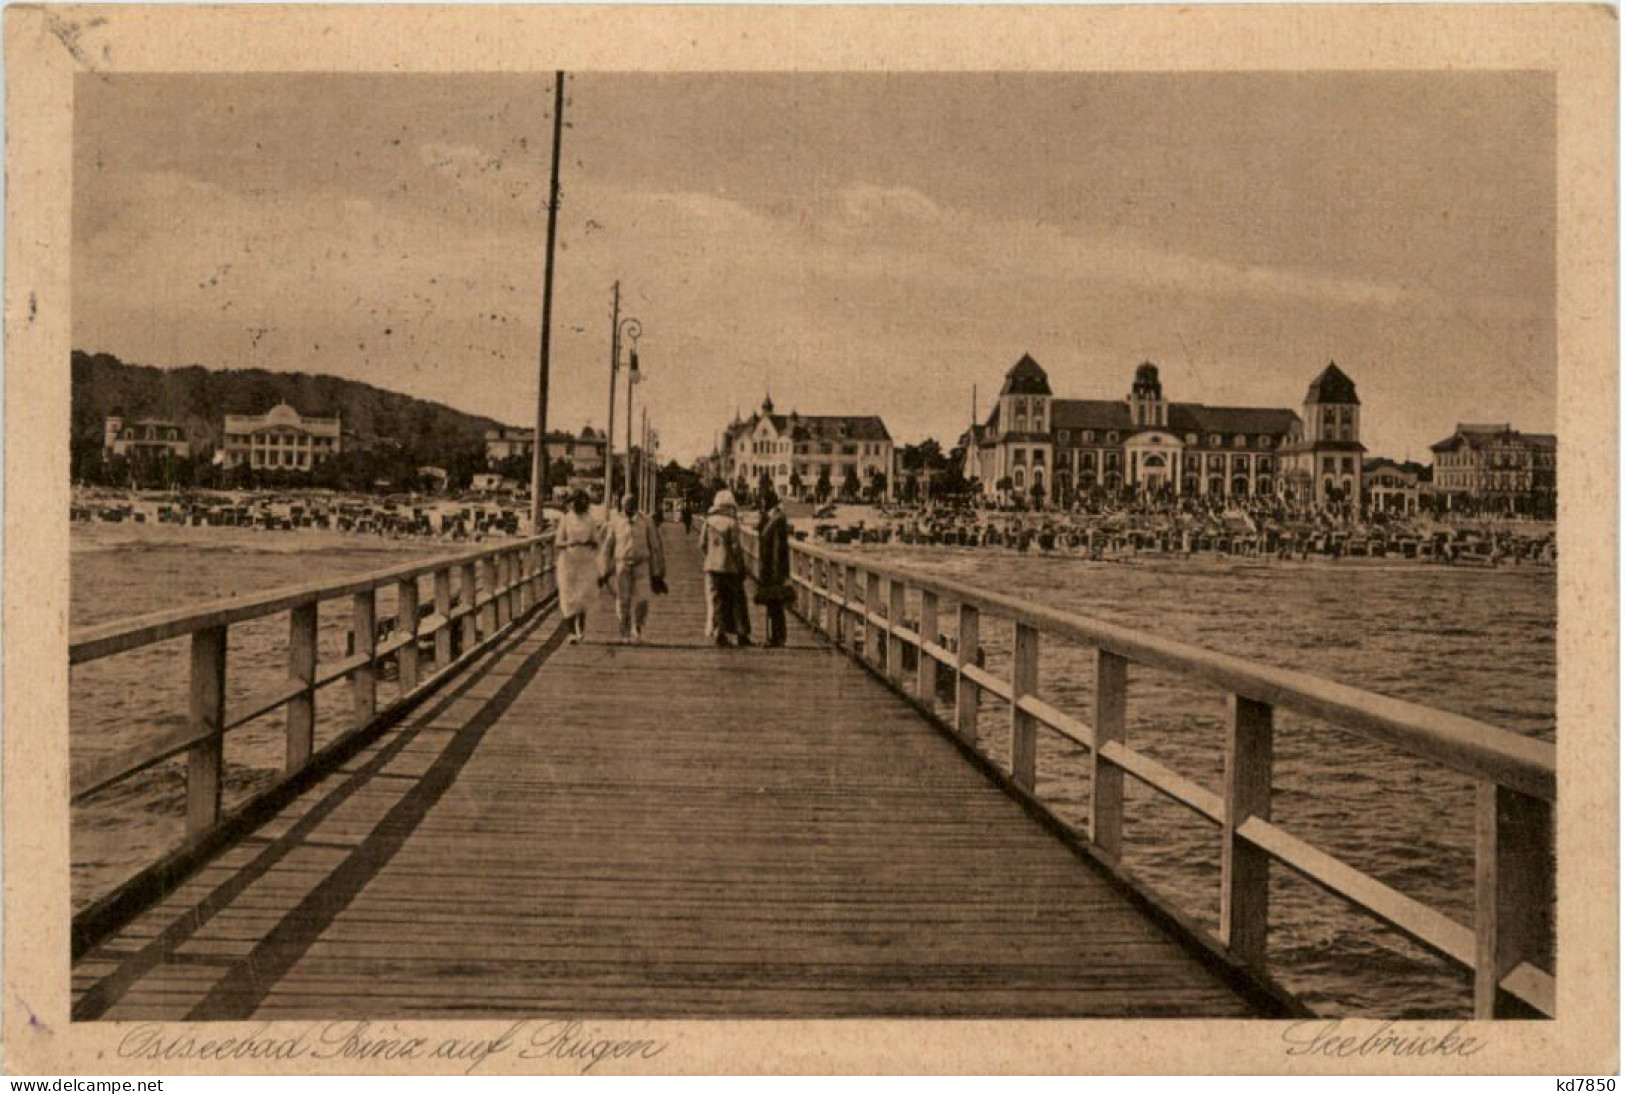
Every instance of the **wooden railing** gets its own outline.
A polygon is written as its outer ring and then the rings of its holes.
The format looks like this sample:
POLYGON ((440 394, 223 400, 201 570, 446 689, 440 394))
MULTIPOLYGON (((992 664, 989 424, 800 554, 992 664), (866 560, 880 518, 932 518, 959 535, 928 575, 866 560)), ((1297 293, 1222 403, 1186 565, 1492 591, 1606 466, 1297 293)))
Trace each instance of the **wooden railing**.
MULTIPOLYGON (((408 709, 537 609, 544 608, 556 592, 552 536, 542 536, 359 576, 289 588, 75 630, 70 637, 69 665, 78 666, 189 635, 189 721, 181 731, 140 742, 75 773, 70 790, 74 804, 167 760, 186 755, 186 843, 196 846, 221 825, 225 736, 235 730, 285 708, 285 757, 280 785, 303 773, 314 757, 317 691, 340 681, 349 681, 352 705, 345 736, 352 736, 408 709), (282 614, 289 617, 285 683, 233 710, 227 710, 228 637, 232 625, 282 614), (318 658, 319 604, 349 597, 352 647, 340 660, 324 665, 318 658), (379 641, 378 590, 396 588, 395 618, 384 639, 379 641), (377 686, 381 668, 392 661, 397 669, 398 693, 393 702, 380 709, 377 686), (420 579, 432 574, 432 606, 420 608, 420 579), (420 654, 420 643, 431 643, 427 659, 420 654)), ((140 875, 80 914, 88 918, 105 917, 108 906, 127 899, 130 887, 151 880, 140 875)))
MULTIPOLYGON (((1125 774, 1218 826, 1221 854, 1218 947, 1232 964, 1268 983, 1269 863, 1279 863, 1472 973, 1476 1016, 1554 1015, 1555 981, 1549 949, 1555 896, 1554 859, 1555 746, 1468 718, 1378 695, 1298 672, 1274 668, 825 547, 792 540, 791 563, 798 615, 974 749, 980 696, 989 693, 1007 704, 1010 722, 1008 771, 1015 790, 1071 830, 1036 797, 1039 726, 1087 749, 1093 784, 1086 832, 1076 833, 1086 852, 1138 888, 1146 886, 1122 866, 1125 774), (1290 710, 1394 747, 1472 778, 1477 783, 1474 926, 1464 925, 1294 835, 1270 820, 1275 710, 1290 710), (1229 694, 1223 793, 1212 791, 1131 747, 1126 736, 1129 665, 1158 669, 1229 694), (1040 644, 1050 637, 1094 648, 1095 711, 1092 725, 1038 698, 1040 644), (996 676, 977 663, 983 633, 993 617, 1013 628, 1008 678, 996 676), (937 718, 938 671, 952 675, 952 709, 937 718), (952 649, 943 643, 939 605, 957 603, 952 649), (904 647, 917 651, 912 694, 905 690, 904 647), (907 625, 905 606, 911 594, 919 600, 917 627, 907 625)), ((746 553, 756 573, 758 537, 746 529, 746 553)))

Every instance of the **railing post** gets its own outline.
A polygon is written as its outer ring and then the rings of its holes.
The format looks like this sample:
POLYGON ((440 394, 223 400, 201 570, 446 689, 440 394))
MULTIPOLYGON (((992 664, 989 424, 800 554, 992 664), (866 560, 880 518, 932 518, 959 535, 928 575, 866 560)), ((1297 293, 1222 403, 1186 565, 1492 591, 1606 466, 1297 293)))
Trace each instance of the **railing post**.
POLYGON ((977 736, 977 719, 980 691, 978 685, 967 676, 964 670, 968 666, 975 666, 980 645, 979 636, 979 608, 961 602, 958 614, 955 728, 962 739, 974 743, 977 736))
POLYGON ((418 630, 419 591, 417 577, 411 577, 397 583, 396 631, 399 636, 410 636, 410 640, 397 651, 397 663, 400 695, 404 695, 416 689, 418 681, 418 651, 416 641, 418 630))
POLYGON ((880 575, 875 572, 865 571, 863 607, 864 625, 864 655, 869 664, 877 670, 882 667, 885 654, 885 645, 881 625, 875 623, 874 618, 880 606, 880 575))
POLYGON ((434 591, 435 611, 442 621, 440 629, 434 635, 435 662, 437 671, 443 670, 451 661, 452 624, 450 619, 451 613, 451 572, 449 567, 434 571, 434 591))
POLYGON ((1095 746, 1092 750, 1091 841, 1113 861, 1121 856, 1123 809, 1123 771, 1101 757, 1101 749, 1109 743, 1125 741, 1126 732, 1127 660, 1103 649, 1097 649, 1096 666, 1096 713, 1094 731, 1095 746))
POLYGON ((514 619, 522 618, 528 611, 530 604, 530 587, 531 581, 529 547, 521 546, 512 552, 514 585, 512 609, 514 619))
POLYGON ((356 656, 365 656, 366 660, 354 670, 351 677, 354 702, 354 722, 357 727, 365 726, 376 714, 376 591, 370 589, 354 595, 353 602, 352 627, 356 656))
POLYGON ((190 671, 190 722, 193 733, 203 739, 188 750, 187 783, 187 835, 194 836, 214 827, 220 815, 222 782, 227 638, 227 627, 217 626, 194 632, 191 644, 190 671))
POLYGON ((511 603, 509 587, 511 579, 511 556, 505 551, 494 556, 492 560, 492 583, 494 615, 494 627, 499 630, 507 626, 511 618, 511 603))
POLYGON ((461 606, 465 613, 461 616, 462 639, 462 650, 465 655, 478 644, 478 615, 476 610, 477 598, 476 565, 471 561, 460 566, 460 592, 461 606))
POLYGON ((887 640, 886 668, 888 677, 895 686, 901 687, 904 678, 903 661, 904 640, 901 634, 905 621, 907 584, 894 577, 888 579, 887 640))
POLYGON ((290 612, 288 663, 289 682, 301 685, 304 689, 288 702, 286 717, 285 773, 291 774, 301 769, 310 758, 314 749, 315 698, 314 685, 318 645, 318 602, 314 601, 294 608, 290 612))
POLYGON ((1237 829, 1250 818, 1270 819, 1273 760, 1273 709, 1269 704, 1232 694, 1229 700, 1229 725, 1225 751, 1225 805, 1222 846, 1220 936, 1234 957, 1253 970, 1265 968, 1269 914, 1269 854, 1238 837, 1237 829))
POLYGON ((836 634, 833 607, 831 599, 834 591, 830 565, 827 559, 820 557, 815 560, 815 568, 818 592, 818 616, 816 624, 825 635, 833 639, 836 634))
POLYGON ((1474 1006, 1476 1019, 1523 1016, 1528 1012, 1500 986, 1505 977, 1523 961, 1550 970, 1551 918, 1555 896, 1553 811, 1550 803, 1482 780, 1477 790, 1474 1006))
POLYGON ((856 654, 858 650, 857 626, 859 619, 858 610, 855 606, 859 587, 856 567, 853 563, 844 566, 843 612, 844 620, 843 625, 845 646, 849 653, 856 654))
POLYGON ((924 704, 928 711, 935 709, 937 672, 937 660, 927 653, 927 645, 936 643, 938 639, 938 598, 936 593, 927 589, 921 589, 921 610, 919 623, 920 643, 917 662, 916 687, 917 699, 924 704))
POLYGON ((486 600, 478 611, 479 629, 483 636, 488 637, 493 634, 496 628, 496 580, 495 565, 491 556, 488 555, 478 560, 479 576, 478 584, 485 590, 486 600))
POLYGON ((1036 788, 1037 725, 1033 717, 1020 709, 1020 699, 1036 690, 1038 679, 1039 653, 1039 633, 1036 628, 1017 622, 1015 626, 1014 644, 1011 666, 1011 766, 1012 778, 1018 786, 1031 793, 1036 788))

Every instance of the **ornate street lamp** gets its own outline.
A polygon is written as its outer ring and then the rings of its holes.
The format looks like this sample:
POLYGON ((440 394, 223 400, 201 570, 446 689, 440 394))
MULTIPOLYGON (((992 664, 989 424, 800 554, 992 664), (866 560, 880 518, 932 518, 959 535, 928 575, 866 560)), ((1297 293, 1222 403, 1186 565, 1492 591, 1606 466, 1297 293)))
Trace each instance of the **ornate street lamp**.
MULTIPOLYGON (((633 317, 621 317, 619 281, 615 281, 613 296, 611 362, 608 414, 605 435, 604 499, 606 520, 612 511, 614 455, 613 451, 617 376, 620 365, 620 348, 623 337, 632 340, 630 367, 634 383, 637 377, 638 363, 636 344, 642 332, 641 322, 633 317)), ((628 473, 631 468, 630 424, 631 414, 629 385, 628 428, 628 473)))

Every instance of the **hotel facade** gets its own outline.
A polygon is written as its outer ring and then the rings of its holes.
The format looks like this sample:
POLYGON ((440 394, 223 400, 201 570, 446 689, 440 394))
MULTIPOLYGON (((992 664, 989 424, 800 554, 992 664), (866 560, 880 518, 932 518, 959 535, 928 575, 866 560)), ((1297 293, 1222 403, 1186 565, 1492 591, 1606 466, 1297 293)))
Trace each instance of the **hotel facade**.
POLYGON ((1506 424, 1459 424, 1451 436, 1431 446, 1434 459, 1434 488, 1439 504, 1450 510, 1469 505, 1483 511, 1556 519, 1557 438, 1551 434, 1523 433, 1506 424))
POLYGON ((191 448, 183 426, 176 422, 163 419, 126 419, 120 415, 111 415, 104 420, 104 452, 108 457, 117 456, 127 458, 169 457, 184 460, 190 456, 191 448))
POLYGON ((1310 383, 1301 415, 1289 408, 1219 407, 1169 401, 1164 395, 1157 366, 1148 362, 1136 368, 1127 397, 1114 400, 1056 398, 1043 367, 1026 354, 1005 375, 998 402, 985 422, 977 424, 960 440, 966 451, 965 476, 978 481, 984 496, 1006 495, 1061 505, 1094 491, 1169 497, 1195 496, 1230 500, 1270 495, 1304 504, 1361 503, 1360 405, 1353 381, 1333 362, 1310 383))
MULTIPOLYGON (((601 474, 604 466, 605 434, 585 425, 578 435, 560 431, 548 431, 546 441, 546 450, 549 461, 570 460, 574 472, 582 474, 594 473, 601 474)), ((488 466, 492 467, 512 457, 533 458, 535 429, 501 427, 485 431, 484 440, 488 466)))
POLYGON ((839 494, 852 476, 861 489, 888 501, 894 497, 894 443, 883 419, 877 416, 844 416, 777 414, 770 397, 766 397, 760 410, 744 420, 737 417, 722 433, 720 444, 710 463, 723 481, 730 484, 743 480, 753 490, 765 475, 782 497, 813 496, 821 479, 828 478, 831 494, 839 494))
POLYGON ((338 454, 342 447, 341 417, 304 416, 288 404, 282 402, 263 415, 226 414, 224 418, 224 443, 221 453, 221 463, 228 468, 247 466, 256 470, 291 470, 308 472, 318 464, 338 454))

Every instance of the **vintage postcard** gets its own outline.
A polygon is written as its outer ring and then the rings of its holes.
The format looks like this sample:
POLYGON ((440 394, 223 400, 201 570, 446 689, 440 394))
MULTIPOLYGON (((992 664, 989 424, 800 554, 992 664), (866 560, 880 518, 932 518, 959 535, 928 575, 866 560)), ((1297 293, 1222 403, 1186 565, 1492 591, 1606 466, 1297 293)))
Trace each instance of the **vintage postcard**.
POLYGON ((1618 1068, 1616 12, 1606 7, 41 7, 6 13, 5 1048, 12 1072, 52 1074, 926 1072, 1604 1073, 1618 1068))

